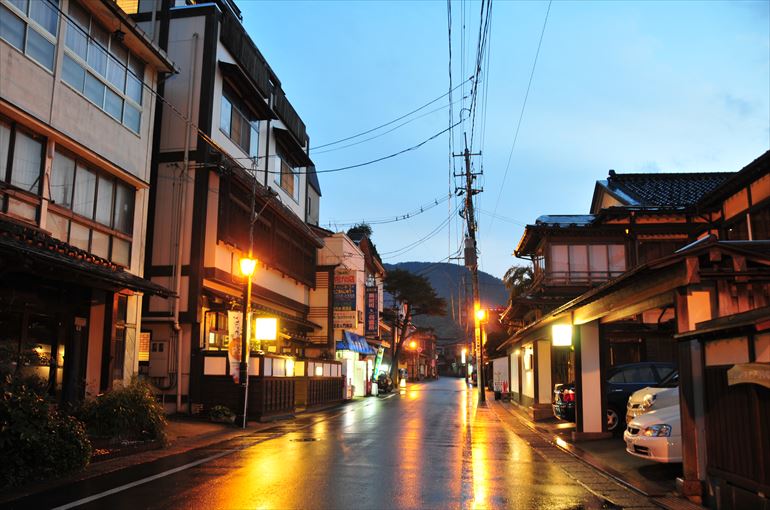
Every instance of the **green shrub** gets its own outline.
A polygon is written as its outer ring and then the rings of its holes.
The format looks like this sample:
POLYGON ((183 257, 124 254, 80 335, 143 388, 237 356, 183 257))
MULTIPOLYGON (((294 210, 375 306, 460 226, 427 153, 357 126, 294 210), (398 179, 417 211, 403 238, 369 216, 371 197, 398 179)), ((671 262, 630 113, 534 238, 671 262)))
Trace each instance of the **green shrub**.
POLYGON ((235 414, 227 407, 223 405, 216 405, 211 408, 209 412, 210 419, 213 421, 218 422, 230 423, 234 422, 235 414))
POLYGON ((88 464, 91 454, 91 445, 82 423, 72 417, 59 413, 43 396, 34 384, 6 377, 1 383, 2 397, 0 401, 0 456, 3 460, 0 464, 0 486, 4 487, 23 484, 30 481, 57 476, 82 469, 88 464))
POLYGON ((165 430, 167 423, 162 405, 158 402, 148 384, 134 379, 130 385, 123 388, 114 389, 84 403, 77 414, 86 425, 88 431, 93 437, 108 438, 116 442, 123 440, 166 440, 165 430))

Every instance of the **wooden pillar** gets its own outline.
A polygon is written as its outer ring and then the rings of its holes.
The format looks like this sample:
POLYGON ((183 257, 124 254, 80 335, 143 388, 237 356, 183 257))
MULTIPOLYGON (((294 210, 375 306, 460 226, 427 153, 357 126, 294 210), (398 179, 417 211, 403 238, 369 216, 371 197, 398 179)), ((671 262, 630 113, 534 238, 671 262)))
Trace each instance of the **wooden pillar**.
POLYGON ((535 367, 537 375, 537 385, 536 392, 537 398, 536 402, 542 407, 547 405, 549 412, 552 401, 552 394, 553 388, 551 382, 552 367, 551 346, 551 339, 547 340, 537 340, 536 361, 535 367))
POLYGON ((602 383, 604 376, 602 369, 601 356, 600 330, 598 320, 574 327, 573 342, 575 350, 576 376, 575 380, 576 388, 576 430, 573 435, 575 440, 609 437, 609 433, 603 432, 606 421, 602 399, 603 393, 602 383))
POLYGON ((704 397, 703 389, 704 383, 704 374, 702 344, 697 340, 678 343, 680 382, 680 398, 682 441, 683 477, 677 480, 677 485, 682 494, 695 502, 701 503, 703 498, 706 475, 706 451, 705 428, 704 397))

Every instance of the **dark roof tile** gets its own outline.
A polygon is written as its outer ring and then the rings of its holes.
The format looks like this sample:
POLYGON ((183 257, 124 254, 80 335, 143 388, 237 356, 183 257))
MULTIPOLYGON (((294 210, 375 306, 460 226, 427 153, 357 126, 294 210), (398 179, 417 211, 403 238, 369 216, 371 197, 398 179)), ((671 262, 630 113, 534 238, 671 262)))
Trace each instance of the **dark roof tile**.
POLYGON ((630 205, 658 207, 665 206, 672 207, 686 207, 694 205, 699 200, 719 187, 735 174, 734 172, 682 173, 637 173, 619 174, 611 171, 607 181, 599 181, 612 193, 629 198, 635 202, 624 205, 630 205))

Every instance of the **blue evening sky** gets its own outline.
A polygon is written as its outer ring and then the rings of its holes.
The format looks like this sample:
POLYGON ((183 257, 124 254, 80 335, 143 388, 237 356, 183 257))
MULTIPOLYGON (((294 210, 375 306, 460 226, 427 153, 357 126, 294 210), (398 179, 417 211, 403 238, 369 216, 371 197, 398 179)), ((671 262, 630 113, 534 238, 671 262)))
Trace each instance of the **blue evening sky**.
MULTIPOLYGON (((554 1, 551 9, 527 105, 505 183, 503 179, 548 2, 493 2, 489 65, 477 114, 473 150, 484 153, 473 165, 484 170, 478 197, 481 269, 499 277, 517 260, 511 254, 527 224, 542 214, 578 214, 588 212, 595 180, 605 178, 610 167, 620 172, 736 171, 770 148, 770 0, 722 2, 714 1, 651 2, 611 1, 554 1)), ((368 161, 411 147, 449 127, 448 97, 410 117, 420 117, 391 132, 355 146, 324 152, 362 139, 329 147, 312 149, 388 122, 448 92, 447 2, 239 1, 246 27, 283 84, 288 97, 305 122, 311 139, 311 156, 320 171, 368 161)), ((400 216, 449 193, 450 162, 448 133, 415 150, 382 162, 342 172, 321 174, 321 226, 342 230, 351 222, 400 216)), ((374 225, 374 240, 385 262, 443 260, 458 248, 463 225, 456 213, 446 222, 456 204, 445 201, 406 221, 374 225), (436 230, 433 238, 409 248, 436 230)), ((453 2, 453 84, 470 75, 478 30, 479 2, 453 2), (465 59, 461 59, 463 9, 466 17, 465 59)), ((470 135, 470 121, 455 129, 455 151, 462 150, 463 129, 470 135)), ((463 106, 460 88, 454 94, 456 120, 463 106)), ((400 124, 364 136, 368 138, 400 124)))

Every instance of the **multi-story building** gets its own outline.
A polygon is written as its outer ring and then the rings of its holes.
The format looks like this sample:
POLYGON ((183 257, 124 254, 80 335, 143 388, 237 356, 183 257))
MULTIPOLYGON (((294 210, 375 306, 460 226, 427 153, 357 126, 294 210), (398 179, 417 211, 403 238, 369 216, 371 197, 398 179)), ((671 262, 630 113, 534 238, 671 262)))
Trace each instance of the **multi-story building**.
POLYGON ((164 47, 180 71, 160 86, 163 97, 153 160, 149 218, 146 275, 155 282, 175 290, 179 299, 168 301, 151 299, 144 310, 146 328, 151 337, 148 374, 161 391, 175 395, 178 409, 196 411, 217 403, 236 406, 228 354, 230 338, 234 334, 227 317, 243 309, 245 279, 238 262, 250 254, 259 261, 251 281, 253 313, 279 319, 278 340, 251 347, 266 354, 249 365, 251 373, 274 377, 292 377, 293 357, 303 356, 310 334, 320 326, 308 320, 310 291, 316 286, 316 252, 323 244, 305 222, 317 222, 320 191, 309 154, 309 141, 304 123, 288 101, 280 81, 243 28, 239 9, 229 0, 190 3, 182 1, 136 3, 133 18, 164 47))
POLYGON ((318 261, 317 287, 311 294, 311 305, 310 318, 322 326, 311 338, 314 344, 313 354, 320 357, 336 358, 341 361, 346 384, 354 388, 353 396, 365 396, 372 377, 377 375, 385 350, 390 345, 382 340, 383 282, 385 271, 374 246, 364 233, 350 232, 350 236, 342 232, 336 233, 319 228, 314 229, 324 240, 324 247, 319 250, 318 261))
POLYGON ((51 394, 63 401, 73 401, 128 381, 138 371, 142 293, 168 297, 169 291, 142 278, 150 185, 150 164, 156 105, 154 94, 161 77, 173 71, 173 63, 113 1, 39 0, 1 0, 0 5, 0 342, 3 352, 17 358, 15 371, 31 372, 48 382, 51 394))

